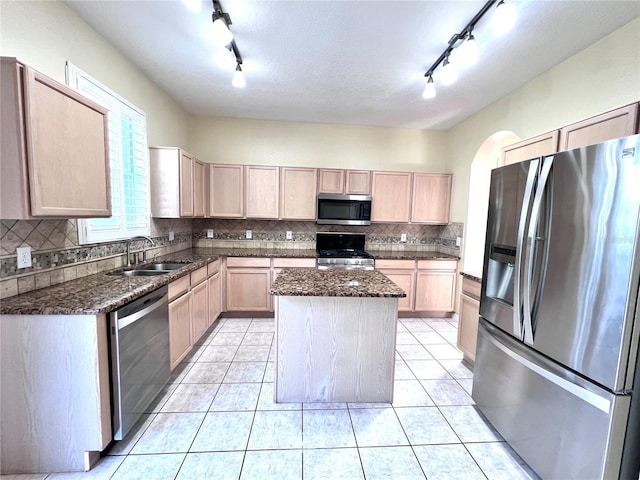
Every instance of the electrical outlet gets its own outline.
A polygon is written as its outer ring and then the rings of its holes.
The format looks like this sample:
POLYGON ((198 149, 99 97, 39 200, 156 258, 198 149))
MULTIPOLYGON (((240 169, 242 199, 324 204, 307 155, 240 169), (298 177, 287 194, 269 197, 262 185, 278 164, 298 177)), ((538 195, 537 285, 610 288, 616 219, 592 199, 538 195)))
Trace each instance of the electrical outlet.
POLYGON ((402 242, 406 242, 407 240, 407 235, 406 233, 402 233, 401 236, 400 241, 402 242))
POLYGON ((208 229, 207 232, 207 238, 213 238, 214 234, 214 233, 213 229, 208 229))
POLYGON ((246 239, 252 239, 252 230, 246 230, 246 239))
POLYGON ((20 247, 16 248, 17 260, 17 268, 27 268, 32 266, 31 248, 29 245, 24 247, 20 247))
POLYGON ((170 241, 174 241, 175 236, 173 231, 170 231, 168 235, 169 242, 170 241))
POLYGON ((286 231, 286 239, 288 240, 292 240, 292 231, 286 231))
POLYGON ((461 237, 457 236, 459 237, 456 237, 456 246, 459 247, 461 246, 461 237))

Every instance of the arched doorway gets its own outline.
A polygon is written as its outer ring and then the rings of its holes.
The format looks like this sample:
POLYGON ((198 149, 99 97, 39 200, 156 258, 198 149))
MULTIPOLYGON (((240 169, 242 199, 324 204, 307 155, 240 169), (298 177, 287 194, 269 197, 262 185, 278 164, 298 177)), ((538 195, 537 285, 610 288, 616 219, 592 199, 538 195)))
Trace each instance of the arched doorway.
POLYGON ((517 141, 521 138, 511 131, 500 131, 487 138, 478 149, 470 168, 470 173, 465 242, 463 254, 463 266, 462 271, 480 276, 482 273, 489 193, 491 170, 498 166, 501 148, 517 141))

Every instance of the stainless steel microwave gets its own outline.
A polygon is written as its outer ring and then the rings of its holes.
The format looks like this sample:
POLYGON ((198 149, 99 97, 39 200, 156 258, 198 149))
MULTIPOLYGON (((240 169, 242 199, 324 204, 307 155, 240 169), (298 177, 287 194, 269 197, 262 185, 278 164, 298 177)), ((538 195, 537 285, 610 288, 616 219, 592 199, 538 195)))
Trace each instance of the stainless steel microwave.
POLYGON ((317 202, 317 224, 324 224, 347 225, 371 225, 371 209, 372 197, 367 195, 319 194, 317 202))

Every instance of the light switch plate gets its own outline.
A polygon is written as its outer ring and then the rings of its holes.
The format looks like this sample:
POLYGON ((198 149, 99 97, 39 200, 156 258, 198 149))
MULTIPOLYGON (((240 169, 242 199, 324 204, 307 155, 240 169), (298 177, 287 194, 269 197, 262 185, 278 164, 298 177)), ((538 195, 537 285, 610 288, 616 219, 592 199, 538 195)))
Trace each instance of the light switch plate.
POLYGON ((213 238, 213 233, 214 235, 213 229, 208 229, 207 232, 207 238, 213 238))
POLYGON ((401 236, 400 241, 402 242, 406 242, 407 240, 407 235, 406 233, 402 233, 401 236))
POLYGON ((29 245, 24 247, 20 247, 16 248, 17 260, 17 268, 27 268, 32 266, 31 248, 29 245))
POLYGON ((252 230, 246 230, 246 239, 252 239, 252 230))
POLYGON ((170 241, 174 241, 174 232, 172 231, 170 231, 168 235, 169 242, 170 241))
POLYGON ((459 237, 456 237, 456 246, 459 247, 461 246, 461 237, 457 236, 459 237))
POLYGON ((288 240, 292 240, 292 231, 286 231, 286 239, 288 240))

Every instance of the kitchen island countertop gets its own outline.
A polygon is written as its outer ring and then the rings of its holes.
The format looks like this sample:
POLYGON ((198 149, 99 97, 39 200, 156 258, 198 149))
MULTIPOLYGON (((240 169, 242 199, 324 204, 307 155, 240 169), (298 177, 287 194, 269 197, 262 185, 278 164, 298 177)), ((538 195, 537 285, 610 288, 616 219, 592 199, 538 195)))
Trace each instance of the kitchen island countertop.
POLYGON ((271 295, 284 296, 313 296, 336 297, 406 297, 406 293, 394 283, 381 273, 374 270, 319 270, 315 268, 285 268, 278 275, 270 291, 271 295))

